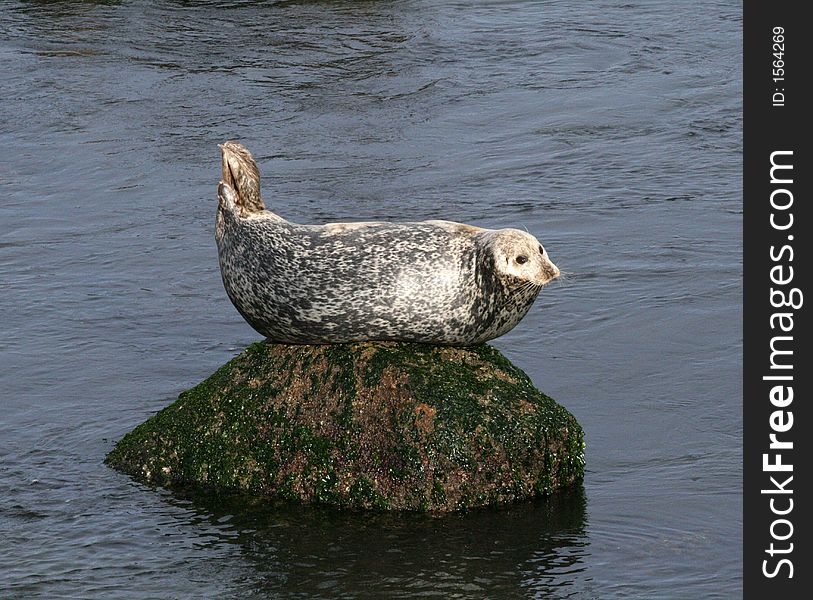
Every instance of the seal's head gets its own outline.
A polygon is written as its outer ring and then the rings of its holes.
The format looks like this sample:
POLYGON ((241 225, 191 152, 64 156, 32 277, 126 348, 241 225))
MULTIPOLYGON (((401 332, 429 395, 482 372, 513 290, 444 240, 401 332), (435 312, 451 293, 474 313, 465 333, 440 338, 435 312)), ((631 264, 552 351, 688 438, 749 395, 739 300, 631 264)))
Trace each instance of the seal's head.
POLYGON ((487 245, 494 259, 494 263, 497 274, 509 284, 526 284, 540 287, 559 277, 560 271, 551 261, 545 249, 533 235, 517 229, 502 229, 484 233, 487 245))
MULTIPOLYGON (((260 195, 260 175, 259 170, 250 152, 240 143, 233 141, 227 141, 219 146, 222 154, 222 183, 233 190, 235 196, 234 201, 243 216, 265 210, 265 207, 260 195)), ((223 195, 221 194, 221 202, 223 202, 223 195)))

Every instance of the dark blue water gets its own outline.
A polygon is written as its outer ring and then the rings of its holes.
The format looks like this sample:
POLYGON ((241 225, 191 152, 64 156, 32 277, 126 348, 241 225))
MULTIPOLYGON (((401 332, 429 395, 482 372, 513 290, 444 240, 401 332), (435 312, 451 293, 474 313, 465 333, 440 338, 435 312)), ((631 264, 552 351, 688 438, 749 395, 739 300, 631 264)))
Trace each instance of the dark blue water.
POLYGON ((175 2, 165 1, 31 2, 0 1, 0 598, 290 598, 431 597, 454 598, 732 598, 741 595, 741 272, 741 4, 737 2, 175 2), (587 471, 584 485, 546 500, 455 516, 365 515, 184 497, 140 486, 101 464, 113 442, 258 338, 231 306, 220 283, 213 233, 220 141, 243 140, 261 164, 265 201, 290 220, 305 222, 446 218, 489 227, 525 227, 540 239, 569 279, 546 288, 524 322, 494 344, 580 420, 587 433, 587 471))

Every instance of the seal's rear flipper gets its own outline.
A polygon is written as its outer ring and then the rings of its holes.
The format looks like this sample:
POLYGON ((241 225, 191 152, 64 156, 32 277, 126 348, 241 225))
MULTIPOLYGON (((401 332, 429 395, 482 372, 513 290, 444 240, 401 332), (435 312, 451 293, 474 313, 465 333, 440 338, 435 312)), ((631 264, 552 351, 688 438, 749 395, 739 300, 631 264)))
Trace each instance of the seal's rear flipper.
POLYGON ((238 196, 234 189, 228 184, 221 180, 218 186, 218 198, 222 208, 231 213, 239 212, 238 200, 239 200, 238 196))
POLYGON ((217 191, 222 198, 220 187, 224 184, 235 192, 235 203, 240 209, 241 213, 245 215, 256 212, 264 211, 265 207, 260 195, 260 174, 257 166, 250 152, 240 143, 233 141, 228 141, 219 146, 222 153, 222 182, 217 191))

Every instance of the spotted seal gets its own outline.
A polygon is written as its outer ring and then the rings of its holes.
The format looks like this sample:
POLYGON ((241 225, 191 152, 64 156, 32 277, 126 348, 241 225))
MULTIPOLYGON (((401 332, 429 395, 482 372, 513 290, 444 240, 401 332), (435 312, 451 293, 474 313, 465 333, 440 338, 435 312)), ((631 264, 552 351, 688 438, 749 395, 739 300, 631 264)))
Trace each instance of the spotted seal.
POLYGON ((560 275, 536 237, 516 229, 491 230, 449 221, 402 222, 367 222, 306 225, 291 223, 266 208, 261 198, 259 169, 248 150, 237 142, 226 142, 222 146, 222 179, 218 187, 219 204, 216 222, 216 236, 222 279, 230 300, 250 325, 272 341, 287 343, 339 343, 370 340, 391 340, 467 346, 498 337, 511 330, 525 316, 543 286, 560 275))

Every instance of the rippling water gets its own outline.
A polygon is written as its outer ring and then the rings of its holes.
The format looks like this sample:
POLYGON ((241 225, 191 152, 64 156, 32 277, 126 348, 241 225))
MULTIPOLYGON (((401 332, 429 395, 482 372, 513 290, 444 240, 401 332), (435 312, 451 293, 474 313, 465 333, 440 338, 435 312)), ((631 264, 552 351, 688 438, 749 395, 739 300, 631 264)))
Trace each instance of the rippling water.
POLYGON ((0 582, 2 598, 380 597, 732 598, 741 594, 741 4, 736 2, 182 2, 178 1, 30 2, 0 0, 0 582), (139 486, 101 464, 115 440, 258 338, 230 305, 220 283, 213 234, 219 141, 240 138, 260 161, 266 202, 293 221, 448 218, 489 227, 523 226, 539 237, 569 280, 546 289, 519 328, 494 343, 575 415, 586 429, 588 472, 583 486, 533 503, 454 516, 364 515, 183 497, 139 486))

